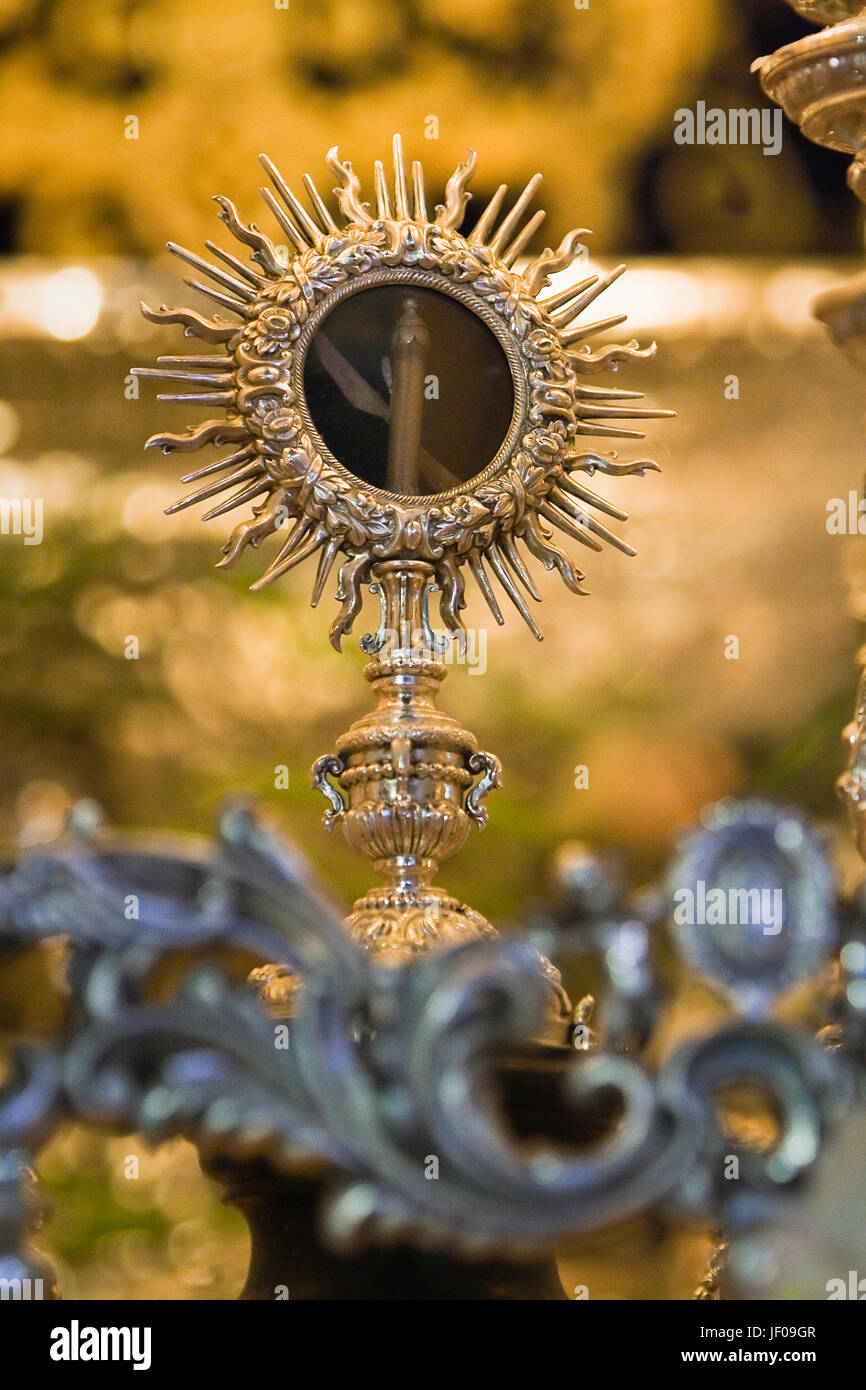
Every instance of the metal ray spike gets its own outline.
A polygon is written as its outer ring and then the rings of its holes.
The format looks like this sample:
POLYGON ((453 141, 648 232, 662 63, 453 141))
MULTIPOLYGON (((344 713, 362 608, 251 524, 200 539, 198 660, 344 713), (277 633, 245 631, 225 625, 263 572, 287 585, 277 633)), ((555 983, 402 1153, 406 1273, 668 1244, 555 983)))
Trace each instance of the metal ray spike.
POLYGON ((317 528, 316 532, 306 543, 292 553, 286 555, 286 547, 260 577, 250 587, 251 591, 258 591, 267 586, 277 578, 308 558, 318 550, 327 539, 327 535, 322 528, 317 528))
POLYGON ((499 541, 500 546, 513 570, 522 584, 533 599, 540 602, 541 597, 521 557, 513 536, 509 533, 503 533, 499 541))
POLYGON ((180 480, 182 484, 186 485, 238 464, 248 462, 256 457, 256 450, 251 446, 240 450, 224 458, 203 466, 182 476, 180 480))
POLYGON ((323 231, 327 233, 333 233, 339 230, 337 224, 319 192, 310 174, 305 174, 302 179, 309 198, 323 231))
POLYGON ((611 438, 645 439, 645 431, 610 425, 598 424, 591 421, 578 423, 577 434, 611 438))
POLYGON ((560 290, 546 298, 538 300, 540 307, 549 312, 570 301, 573 297, 596 283, 599 277, 594 274, 587 278, 560 290))
POLYGON ((412 164, 413 195, 414 209, 414 220, 421 223, 426 222, 428 218, 426 203, 423 167, 420 161, 414 160, 412 164))
POLYGON ((560 530, 579 542, 596 551, 601 552, 603 548, 593 537, 587 535, 585 526, 576 524, 572 519, 548 502, 544 502, 539 508, 539 513, 560 530))
POLYGON ((598 387, 578 382, 577 389, 577 394, 582 401, 604 400, 635 400, 644 399, 646 393, 610 386, 598 387))
POLYGON ((235 365, 232 357, 215 354, 202 354, 200 355, 161 355, 156 358, 158 366, 181 366, 209 368, 221 368, 230 369, 235 365))
POLYGON ((376 160, 374 164, 374 187, 379 218, 383 220, 391 220, 390 202, 383 164, 381 160, 376 160))
POLYGON ((307 238, 310 245, 314 245, 320 234, 319 229, 284 180, 268 156, 261 154, 259 158, 261 163, 281 197, 301 228, 307 238))
POLYGON ((538 172, 531 178, 512 208, 488 243, 491 251, 494 255, 498 255, 516 231, 527 208, 542 180, 542 175, 538 172))
POLYGON ((152 378, 194 383, 200 385, 224 385, 233 382, 233 376, 231 372, 207 373, 199 369, 187 369, 156 366, 157 367, 136 367, 131 369, 131 375, 140 378, 152 378))
POLYGON ((597 278, 597 282, 572 302, 553 315, 555 321, 561 328, 570 322, 587 308, 593 302, 624 273, 627 267, 622 263, 609 272, 597 278))
POLYGON ((485 238, 492 228, 499 214, 507 192, 507 185, 503 183, 498 187, 480 216, 468 238, 469 244, 474 245, 482 244, 485 238))
POLYGON ((395 132, 392 143, 394 170, 394 185, 395 215, 398 220, 406 220, 410 217, 408 202, 406 174, 401 136, 395 132))
POLYGON ((627 314, 622 313, 585 325, 579 325, 565 331, 562 335, 563 344, 567 346, 618 326, 627 320, 627 314))
MULTIPOLYGON (((313 518, 301 516, 292 519, 288 538, 271 562, 270 569, 295 551, 317 525, 313 518)), ((232 554, 231 540, 227 550, 226 560, 220 564, 230 564, 235 560, 240 552, 239 550, 232 554)))
POLYGON ((300 516, 295 522, 286 541, 271 563, 276 563, 292 553, 309 535, 317 526, 316 521, 310 517, 300 516))
POLYGON ((543 209, 539 209, 526 224, 511 244, 501 255, 501 259, 506 266, 510 267, 533 237, 538 228, 544 221, 546 214, 543 209))
POLYGON ((231 253, 226 251, 208 238, 205 242, 205 247, 211 252, 217 256, 243 276, 254 289, 259 290, 265 286, 267 282, 266 278, 247 265, 231 253))
POLYGON ((223 390, 221 391, 182 392, 162 392, 157 394, 156 400, 160 402, 179 403, 187 403, 228 406, 235 401, 235 390, 223 390))
POLYGON ((263 467, 261 461, 257 460, 227 477, 198 489, 165 509, 165 515, 172 515, 238 484, 245 482, 252 477, 262 473, 263 467))
POLYGON ((486 549, 485 557, 497 576, 504 590, 538 641, 543 640, 543 633, 535 622, 508 569, 506 564, 495 543, 490 543, 486 549))
POLYGON ((622 511, 613 504, 590 489, 580 484, 572 477, 566 474, 560 478, 557 489, 552 490, 551 499, 564 506, 564 502, 558 502, 557 492, 569 494, 581 501, 614 518, 623 522, 628 521, 628 514, 622 511))
POLYGON ((262 187, 260 192, 263 199, 282 229, 290 239, 299 253, 303 254, 308 249, 308 244, 299 230, 269 189, 262 187))
POLYGON ((633 547, 619 537, 591 515, 585 513, 585 523, 594 533, 625 554, 631 557, 636 556, 637 552, 633 547))
POLYGON ((504 619, 487 575, 483 567, 478 551, 472 551, 468 557, 468 564, 498 626, 504 625, 504 619))
POLYGON ((581 412, 584 419, 590 421, 598 419, 647 419, 674 418, 677 412, 668 409, 611 405, 593 405, 588 403, 585 411, 581 412))
POLYGON ((326 544, 321 553, 311 597, 311 605, 314 609, 319 603, 325 584, 340 550, 340 543, 338 539, 332 538, 326 544))
POLYGON ((202 257, 169 240, 167 247, 171 253, 196 268, 200 270, 241 300, 251 302, 257 298, 255 291, 220 268, 213 265, 202 257))
POLYGON ((214 301, 243 319, 247 319, 249 305, 243 302, 238 301, 228 295, 221 292, 188 277, 184 277, 184 282, 189 287, 203 294, 214 301))
MULTIPOLYGON (((559 489, 555 487, 550 494, 550 500, 559 508, 575 518, 579 523, 626 554, 633 556, 637 553, 630 545, 623 541, 577 503, 559 489)), ((626 515, 620 513, 618 518, 624 521, 628 519, 626 515)))
POLYGON ((273 481, 266 477, 263 481, 259 481, 244 489, 203 515, 202 520, 208 521, 226 513, 244 504, 264 492, 270 491, 273 487, 273 481))
POLYGON ((158 393, 156 399, 160 402, 227 406, 234 403, 235 397, 234 391, 223 391, 221 392, 167 393, 158 393))

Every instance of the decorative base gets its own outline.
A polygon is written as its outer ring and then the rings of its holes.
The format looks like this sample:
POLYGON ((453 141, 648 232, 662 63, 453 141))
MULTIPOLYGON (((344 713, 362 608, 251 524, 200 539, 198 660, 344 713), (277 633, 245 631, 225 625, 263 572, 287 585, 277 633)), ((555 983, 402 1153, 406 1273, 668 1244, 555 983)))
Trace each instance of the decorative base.
POLYGON ((453 947, 481 937, 497 935, 495 930, 483 916, 436 886, 431 886, 421 893, 396 889, 372 889, 355 903, 346 925, 353 940, 366 949, 375 951, 382 963, 387 964, 389 955, 400 958, 436 947, 453 947))
POLYGON ((250 1270, 240 1299, 266 1301, 282 1298, 309 1301, 563 1301, 565 1296, 554 1259, 515 1264, 500 1260, 467 1263, 448 1256, 401 1247, 368 1250, 353 1258, 341 1258, 321 1246, 317 1217, 322 1185, 314 1181, 283 1179, 263 1168, 251 1168, 231 1174, 224 1200, 241 1210, 250 1228, 252 1241, 250 1270))

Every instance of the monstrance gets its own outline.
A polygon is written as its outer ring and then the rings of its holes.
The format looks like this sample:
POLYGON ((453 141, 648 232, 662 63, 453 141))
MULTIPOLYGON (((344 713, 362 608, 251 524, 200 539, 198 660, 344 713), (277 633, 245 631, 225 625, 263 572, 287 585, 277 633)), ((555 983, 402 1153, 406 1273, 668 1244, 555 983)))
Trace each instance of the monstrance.
MULTIPOLYGON (((147 442, 170 453, 227 445, 231 452, 184 475, 196 487, 169 511, 216 499, 205 519, 252 506, 223 547, 223 567, 275 535, 277 549, 251 588, 262 589, 308 559, 318 559, 311 600, 316 606, 336 565, 339 608, 330 636, 337 649, 361 610, 365 586, 379 597, 378 631, 360 639, 377 702, 313 768, 313 781, 331 801, 325 824, 341 823, 351 846, 373 861, 384 883, 357 901, 347 924, 354 939, 387 959, 492 933, 487 920, 431 883, 440 861, 461 847, 473 821, 482 828, 488 815, 481 799, 500 782, 500 765, 457 720, 435 708, 435 694, 446 672, 443 643, 464 641, 465 578, 470 575, 499 625, 503 595, 541 639, 530 605, 541 597, 526 562, 533 557, 577 594, 585 593, 583 573, 553 539, 556 531, 594 552, 608 545, 635 553, 606 523, 628 517, 587 485, 594 474, 640 474, 658 466, 648 459, 621 463, 586 440, 641 438, 636 422, 672 413, 638 406, 642 393, 587 381, 655 348, 595 341, 625 320, 624 314, 593 319, 586 312, 626 267, 551 290, 551 278, 583 256, 581 228, 516 269, 544 214, 528 212, 541 177, 537 173, 505 214, 507 186, 500 186, 468 232, 462 231, 476 159, 472 150, 447 181, 443 202, 428 216, 422 165, 405 165, 400 136, 393 137, 393 181, 379 160, 374 165, 375 209, 363 201, 360 179, 334 147, 325 160, 337 180, 334 208, 306 175, 307 208, 263 155, 271 185, 261 192, 287 246, 243 220, 229 198, 217 197, 221 220, 250 254, 245 261, 208 241, 212 262, 170 242, 170 249, 213 282, 186 281, 232 316, 141 306, 154 323, 182 323, 185 334, 219 346, 213 355, 163 357, 138 373, 182 383, 182 391, 159 398, 218 408, 221 414, 182 434, 159 433, 147 442), (436 593, 445 634, 434 634, 428 612, 436 593)), ((271 980, 271 1003, 282 988, 271 980)))

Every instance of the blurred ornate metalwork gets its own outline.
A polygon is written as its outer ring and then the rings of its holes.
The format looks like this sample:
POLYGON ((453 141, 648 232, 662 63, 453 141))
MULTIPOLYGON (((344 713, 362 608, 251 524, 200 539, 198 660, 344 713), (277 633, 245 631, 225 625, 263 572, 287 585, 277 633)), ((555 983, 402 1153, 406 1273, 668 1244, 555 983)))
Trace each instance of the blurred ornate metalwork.
POLYGON ((706 814, 704 826, 684 839, 667 873, 674 929, 682 955, 695 971, 714 980, 747 1015, 764 1017, 779 995, 814 976, 836 939, 834 878, 826 844, 799 814, 792 811, 786 819, 770 803, 752 802, 722 802, 706 814))
POLYGON ((863 91, 866 14, 859 0, 789 0, 793 7, 810 20, 830 26, 815 35, 809 35, 755 61, 752 70, 758 72, 763 89, 801 129, 808 138, 826 147, 855 155, 848 172, 848 184, 861 200, 866 202, 866 103, 863 91))
MULTIPOLYGON (((741 1232, 784 1211, 786 1197, 816 1165, 825 1134, 851 1106, 853 1066, 844 1050, 823 1047, 801 1028, 744 1018, 674 1050, 655 1078, 620 1047, 632 1045, 634 1030, 619 1023, 591 1047, 545 1048, 560 1079, 545 1118, 555 1139, 515 1144, 501 1110, 502 1075, 543 1027, 550 990, 533 943, 483 939, 386 967, 350 940, 295 858, 242 807, 226 812, 216 847, 178 848, 113 836, 101 827, 24 860, 3 883, 3 942, 17 946, 68 936, 72 1001, 66 1030, 53 1049, 21 1052, 19 1073, 4 1089, 0 1133, 7 1171, 35 1152, 62 1115, 159 1140, 180 1132, 195 1140, 206 1162, 263 1160, 289 1181, 314 1178, 323 1185, 322 1239, 339 1249, 357 1252, 368 1242, 436 1248, 462 1258, 513 1258, 567 1246, 578 1234, 662 1204, 671 1213, 741 1232), (227 946, 260 958, 284 959, 300 979, 290 1026, 272 1020, 249 989, 214 959, 227 946), (758 1150, 733 1138, 720 1119, 718 1097, 724 1086, 747 1081, 763 1088, 777 1117, 778 1141, 758 1150), (593 1110, 603 1139, 592 1153, 567 1153, 563 1140, 578 1141, 593 1110), (738 1182, 726 1181, 725 1164, 733 1153, 742 1163, 738 1182), (438 1162, 438 1181, 424 1176, 431 1154, 438 1162), (132 897, 139 916, 124 915, 132 897)), ((763 881, 778 868, 766 833, 784 837, 793 814, 766 810, 743 855, 726 861, 727 828, 718 823, 704 831, 709 868, 727 889, 763 881)), ((633 917, 618 922, 617 889, 601 909, 608 926, 592 928, 621 991, 620 961, 636 962, 633 917)), ((5 1260, 26 1263, 24 1195, 7 1204, 5 1260)), ((646 957, 634 1003, 657 989, 646 957)))

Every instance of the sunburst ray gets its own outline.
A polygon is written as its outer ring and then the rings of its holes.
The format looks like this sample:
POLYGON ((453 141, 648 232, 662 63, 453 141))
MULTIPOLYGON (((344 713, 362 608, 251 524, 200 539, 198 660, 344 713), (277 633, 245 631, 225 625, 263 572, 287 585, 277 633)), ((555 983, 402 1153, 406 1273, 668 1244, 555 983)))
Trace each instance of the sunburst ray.
POLYGON ((423 167, 420 161, 414 159, 412 167, 414 217, 416 222, 425 224, 428 220, 426 205, 426 197, 423 167))
POLYGON ((536 173, 529 181, 509 212, 497 229, 487 242, 488 248, 493 255, 499 255, 519 226, 526 210, 542 180, 541 174, 536 173))
POLYGON ((585 596, 589 592, 582 587, 586 577, 574 564, 570 557, 551 540, 552 533, 544 532, 539 515, 530 513, 525 516, 517 533, 524 542, 528 549, 542 564, 548 572, 555 568, 570 591, 578 595, 585 596))
POLYGON ((230 442, 249 439, 249 427, 245 420, 214 419, 206 421, 182 434, 164 433, 153 435, 146 442, 145 447, 158 447, 165 453, 196 450, 207 444, 214 444, 218 447, 230 442))
POLYGON ((257 298, 255 290, 195 253, 176 243, 169 241, 167 246, 171 253, 207 275, 230 292, 233 298, 249 303, 257 298))
POLYGON ((277 254, 277 248, 266 234, 259 230, 254 223, 243 223, 233 203, 226 197, 218 194, 214 200, 220 209, 218 214, 219 218, 240 243, 252 248, 252 260, 259 264, 266 277, 273 280, 278 278, 283 272, 285 268, 277 254))
POLYGON ((203 466, 188 473, 181 477, 181 483, 186 485, 241 463, 256 460, 259 466, 263 471, 264 467, 253 445, 248 446, 224 458, 203 466))
POLYGON ((404 221, 409 219, 409 208, 405 165, 403 153, 402 139, 399 134, 395 134, 392 143, 394 174, 395 213, 398 220, 404 221))
POLYGON ((334 233, 338 232, 338 226, 324 200, 320 194, 311 176, 305 173, 303 180, 311 205, 317 217, 322 231, 326 233, 334 233))
POLYGON ((243 300, 237 299, 233 296, 222 292, 189 277, 183 277, 186 284, 191 288, 211 299, 242 319, 247 319, 249 315, 249 304, 243 300))
POLYGON ((480 215, 468 238, 469 245, 483 244, 488 234, 491 230, 499 214, 507 192, 507 185, 503 183, 497 189, 480 215))
POLYGON ((295 549, 290 549, 290 541, 260 577, 250 586, 253 591, 259 591, 292 568, 308 559, 328 542, 328 532, 322 527, 317 527, 310 539, 295 549))
POLYGON ((382 220, 390 220, 392 216, 388 189, 383 162, 377 159, 374 163, 374 189, 376 198, 378 218, 382 220))
POLYGON ((544 209, 539 209, 529 220, 507 248, 502 253, 501 258, 503 265, 510 268, 531 240, 537 230, 545 219, 546 214, 544 209))
POLYGON ((574 326, 565 331, 562 335, 562 341, 566 347, 574 343, 610 330, 626 322, 628 316, 624 312, 587 324, 574 326))
POLYGON ((144 317, 155 324, 180 324, 184 326, 186 336, 192 336, 215 343, 228 343, 240 332, 238 325, 228 324, 218 319, 206 319, 196 311, 184 308, 172 309, 162 305, 159 309, 150 308, 142 301, 139 306, 144 317))
POLYGON ((580 484, 572 477, 568 473, 564 473, 559 484, 559 490, 572 495, 580 501, 592 506, 603 513, 623 522, 628 521, 628 513, 624 512, 609 501, 600 496, 590 489, 580 484))
POLYGON ((299 226, 309 246, 315 245, 321 234, 319 229, 308 214, 300 201, 283 179, 273 163, 266 154, 260 154, 260 161, 285 204, 289 212, 299 226))
POLYGON ((208 238, 205 242, 205 248, 218 257, 226 264, 230 266, 248 282, 257 293, 267 286, 267 278, 255 271, 231 253, 226 251, 208 238))
POLYGON ((472 551, 467 558, 467 563, 490 610, 496 622, 500 626, 504 625, 504 619, 488 577, 484 569, 481 555, 476 551, 472 551))
POLYGON ((270 189, 263 187, 259 190, 263 199, 282 229, 290 239, 298 253, 302 254, 309 247, 299 229, 277 201, 270 189))
MULTIPOLYGON (((631 555, 636 553, 633 548, 623 541, 595 518, 591 514, 581 500, 566 492, 561 487, 554 487, 549 494, 551 506, 574 520, 580 528, 585 528, 624 553, 631 555)), ((627 516, 622 516, 622 520, 628 520, 627 516)))
POLYGON ((500 583, 511 601, 538 641, 543 639, 543 634, 534 619, 513 579, 505 558, 495 542, 491 542, 485 552, 485 557, 498 578, 500 583))
POLYGON ((246 481, 253 477, 261 479, 262 470, 259 461, 254 461, 234 471, 227 477, 200 488, 166 508, 166 514, 171 515, 179 512, 190 506, 210 498, 231 487, 246 481))
POLYGON ((437 205, 435 223, 440 227, 455 230, 461 225, 470 196, 468 186, 475 171, 477 156, 474 150, 470 149, 464 162, 460 163, 447 181, 444 205, 437 205))
POLYGON ((578 524, 547 500, 539 506, 539 514, 548 520, 558 529, 575 540, 593 550, 601 552, 603 548, 596 539, 586 534, 586 528, 582 523, 578 524))

